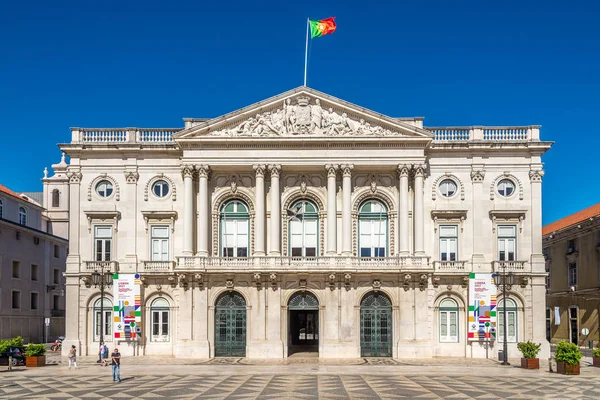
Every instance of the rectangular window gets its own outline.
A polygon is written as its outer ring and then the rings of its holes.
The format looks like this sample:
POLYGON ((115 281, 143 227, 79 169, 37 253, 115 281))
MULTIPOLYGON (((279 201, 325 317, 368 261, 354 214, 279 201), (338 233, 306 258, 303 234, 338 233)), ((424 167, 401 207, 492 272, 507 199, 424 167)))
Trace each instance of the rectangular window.
POLYGON ((547 261, 546 263, 546 271, 547 275, 545 280, 546 284, 546 290, 547 294, 550 290, 551 280, 551 270, 549 265, 547 261))
POLYGON ((579 334, 578 323, 578 308, 576 307, 570 307, 569 310, 570 335, 570 338, 571 342, 578 345, 578 339, 579 334))
POLYGON ((440 342, 458 342, 458 311, 449 311, 441 310, 440 313, 440 342))
MULTIPOLYGON (((103 331, 104 340, 110 339, 112 335, 112 322, 113 312, 110 310, 104 310, 104 317, 102 322, 104 326, 104 333, 103 331)), ((98 341, 100 340, 101 314, 101 313, 98 309, 95 313, 95 340, 98 341)))
POLYGON ((576 286, 577 284, 577 264, 575 263, 569 263, 568 266, 568 285, 571 286, 576 286))
POLYGON ((53 310, 59 310, 60 308, 60 296, 56 295, 53 295, 53 310))
POLYGON ((290 225, 291 253, 292 257, 316 257, 317 237, 317 220, 313 219, 306 219, 302 221, 291 221, 289 227, 290 225))
POLYGON ((38 281, 38 265, 32 264, 31 265, 31 280, 34 281, 38 281))
POLYGON ((94 230, 95 242, 95 261, 111 261, 112 241, 112 226, 95 226, 94 230))
POLYGON ((31 299, 31 304, 30 302, 31 308, 31 310, 37 310, 38 308, 38 293, 32 292, 30 297, 31 299))
POLYGON ((457 261, 457 253, 458 231, 457 226, 439 226, 440 244, 440 261, 457 261))
POLYGON ((55 258, 59 258, 60 256, 60 247, 58 245, 54 245, 54 256, 55 258))
MULTIPOLYGON (((507 312, 507 341, 512 343, 517 341, 517 331, 516 326, 517 322, 516 315, 516 310, 510 310, 510 308, 507 312)), ((498 341, 502 343, 504 336, 504 312, 499 310, 497 315, 498 335, 498 341)))
POLYGON ((60 284, 60 270, 58 269, 54 269, 53 272, 53 283, 56 284, 60 284))
POLYGON ((387 220, 367 219, 361 219, 359 228, 360 232, 360 253, 361 257, 386 257, 387 237, 387 220))
POLYGON ((152 310, 152 341, 168 341, 169 329, 169 310, 152 310))
POLYGON ((151 237, 152 257, 152 261, 169 261, 169 226, 151 226, 151 237))
POLYGON ((12 292, 12 309, 20 309, 21 307, 20 302, 21 298, 21 294, 20 291, 14 290, 12 292))
POLYGON ((13 261, 12 264, 12 277, 15 278, 20 278, 20 262, 18 261, 13 261))
POLYGON ((546 310, 546 337, 549 342, 550 342, 551 338, 551 311, 548 307, 546 310))
POLYGON ((516 261, 516 226, 512 226, 498 226, 498 261, 516 261))
POLYGON ((568 239, 567 252, 568 253, 572 253, 576 251, 576 241, 573 239, 569 240, 568 239))
POLYGON ((231 220, 226 220, 222 221, 222 251, 223 257, 248 257, 248 252, 249 235, 248 228, 248 220, 242 220, 233 219, 231 220))

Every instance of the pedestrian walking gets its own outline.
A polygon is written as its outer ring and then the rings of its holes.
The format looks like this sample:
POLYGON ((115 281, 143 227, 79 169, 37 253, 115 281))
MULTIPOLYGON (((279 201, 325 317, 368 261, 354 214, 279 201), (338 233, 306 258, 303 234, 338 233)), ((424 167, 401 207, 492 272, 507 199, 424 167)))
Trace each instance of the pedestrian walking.
POLYGON ((117 348, 115 348, 112 353, 111 355, 112 363, 112 374, 113 381, 114 383, 117 379, 120 383, 121 382, 120 371, 120 360, 121 356, 117 348))
POLYGON ((104 350, 105 345, 106 346, 104 342, 100 342, 98 352, 99 359, 98 357, 97 363, 101 363, 102 362, 102 358, 104 350))
POLYGON ((77 346, 73 345, 72 346, 68 353, 68 367, 70 370, 72 365, 75 367, 73 368, 77 368, 76 358, 77 356, 77 352, 76 347, 77 346))

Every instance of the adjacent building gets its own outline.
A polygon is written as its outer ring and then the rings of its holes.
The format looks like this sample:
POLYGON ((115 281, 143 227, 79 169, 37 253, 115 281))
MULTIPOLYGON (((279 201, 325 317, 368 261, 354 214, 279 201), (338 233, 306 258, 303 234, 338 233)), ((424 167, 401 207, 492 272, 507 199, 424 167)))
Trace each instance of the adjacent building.
POLYGON ((585 347, 598 346, 600 341, 600 204, 599 203, 543 227, 543 239, 544 255, 546 260, 547 282, 546 337, 553 342, 569 341, 585 347))
POLYGON ((44 191, 39 193, 18 194, 0 184, 0 338, 5 340, 21 335, 26 342, 40 342, 53 339, 65 333, 65 303, 64 276, 68 247, 68 181, 66 177, 67 165, 63 157, 61 163, 54 165, 56 175, 50 178, 44 177, 44 191), (41 205, 35 197, 43 200, 41 205), (55 218, 60 214, 63 218, 55 218))
POLYGON ((423 127, 423 118, 392 118, 303 86, 214 119, 184 119, 184 128, 71 128, 71 141, 59 146, 70 158, 68 172, 70 252, 67 261, 67 346, 76 345, 82 354, 95 354, 101 336, 119 346, 122 353, 192 357, 241 356, 256 358, 282 358, 299 351, 317 352, 321 358, 376 356, 400 358, 442 356, 495 357, 498 346, 467 340, 470 273, 514 272, 515 280, 506 300, 498 295, 499 312, 507 312, 510 356, 517 356, 516 342, 529 339, 545 343, 542 357, 549 352, 544 327, 546 270, 543 254, 541 212, 542 156, 552 145, 540 140, 540 126, 470 127, 423 127), (102 298, 95 273, 135 274, 141 284, 139 340, 113 339, 113 308, 120 310, 123 305, 114 303, 111 287, 102 298))

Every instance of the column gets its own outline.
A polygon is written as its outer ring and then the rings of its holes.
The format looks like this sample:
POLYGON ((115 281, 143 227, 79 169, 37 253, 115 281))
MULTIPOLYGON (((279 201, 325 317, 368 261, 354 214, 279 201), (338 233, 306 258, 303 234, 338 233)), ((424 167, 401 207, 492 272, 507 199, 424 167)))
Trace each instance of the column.
POLYGON ((189 256, 193 254, 193 222, 194 218, 193 211, 194 207, 193 184, 194 165, 183 165, 181 168, 182 174, 184 181, 184 205, 183 228, 183 254, 189 256))
POLYGON ((343 181, 342 188, 343 192, 342 201, 342 235, 343 233, 342 242, 342 254, 346 256, 352 255, 352 248, 351 203, 351 172, 354 167, 351 163, 339 166, 343 173, 343 181))
POLYGON ((265 199, 264 176, 266 166, 262 164, 253 165, 256 174, 255 209, 254 233, 255 243, 254 255, 261 256, 265 256, 265 199))
POLYGON ((270 241, 270 255, 278 256, 281 255, 280 247, 281 239, 280 229, 281 217, 280 212, 281 208, 280 201, 280 185, 279 179, 282 166, 273 164, 269 166, 269 168, 271 175, 271 218, 270 241))
POLYGON ((399 179, 399 225, 400 223, 399 232, 399 254, 405 256, 410 254, 409 246, 409 222, 408 215, 409 211, 408 204, 408 187, 409 165, 398 165, 399 179))
POLYGON ((209 255, 208 246, 208 231, 209 233, 208 223, 210 215, 208 197, 208 178, 210 171, 209 165, 204 164, 197 167, 199 179, 199 194, 200 198, 198 211, 199 217, 198 236, 199 234, 199 244, 198 255, 202 257, 206 257, 209 255))
POLYGON ((328 179, 327 188, 328 193, 327 204, 327 255, 333 255, 337 254, 337 210, 336 178, 338 166, 333 164, 326 164, 325 168, 327 172, 328 179))
POLYGON ((424 165, 415 165, 415 175, 414 218, 414 233, 415 231, 414 245, 415 255, 424 255, 424 200, 423 187, 424 183, 425 167, 424 165))

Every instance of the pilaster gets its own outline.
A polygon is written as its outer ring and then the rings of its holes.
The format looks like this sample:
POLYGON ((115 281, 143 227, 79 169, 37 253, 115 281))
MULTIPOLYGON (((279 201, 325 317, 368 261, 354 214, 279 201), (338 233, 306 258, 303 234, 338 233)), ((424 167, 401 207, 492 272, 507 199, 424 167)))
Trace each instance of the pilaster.
POLYGON ((198 256, 205 257, 209 256, 209 246, 208 239, 210 210, 209 210, 208 187, 208 180, 210 172, 209 166, 205 164, 197 166, 198 177, 199 181, 199 196, 200 198, 198 210, 199 217, 198 230, 199 241, 198 256))
POLYGON ((277 256, 281 256, 281 239, 280 235, 281 229, 281 206, 280 181, 281 165, 273 164, 268 166, 271 174, 271 216, 270 223, 271 221, 270 251, 269 255, 277 256))
POLYGON ((265 208, 265 180, 264 180, 266 168, 265 164, 256 164, 252 166, 256 175, 255 206, 255 220, 254 224, 255 230, 255 244, 254 255, 259 256, 265 255, 265 223, 266 219, 265 208))
POLYGON ((342 171, 343 179, 342 189, 343 193, 342 200, 342 254, 346 256, 352 255, 352 229, 351 206, 351 195, 352 191, 351 178, 352 170, 355 166, 352 164, 344 164, 339 167, 342 171))
POLYGON ((327 255, 337 255, 337 250, 337 189, 336 180, 338 165, 332 164, 326 164, 325 168, 327 172, 327 217, 327 255))
POLYGON ((193 211, 194 207, 193 186, 193 176, 195 169, 194 165, 182 165, 181 170, 184 182, 184 209, 183 232, 183 255, 193 255, 193 224, 194 216, 193 211))
POLYGON ((399 223, 400 227, 399 232, 399 254, 405 256, 409 255, 410 252, 409 247, 409 220, 408 216, 409 212, 409 202, 408 197, 409 188, 408 181, 410 169, 409 165, 398 165, 399 181, 399 223))

